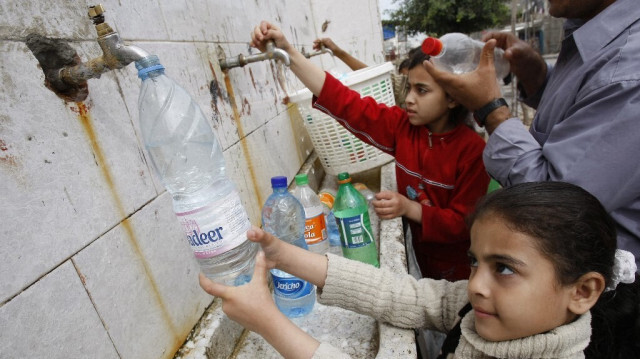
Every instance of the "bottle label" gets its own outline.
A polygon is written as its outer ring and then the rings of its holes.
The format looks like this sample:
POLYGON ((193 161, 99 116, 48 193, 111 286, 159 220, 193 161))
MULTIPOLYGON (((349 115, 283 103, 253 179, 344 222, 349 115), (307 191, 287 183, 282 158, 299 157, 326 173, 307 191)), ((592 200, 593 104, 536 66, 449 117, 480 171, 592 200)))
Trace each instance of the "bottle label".
POLYGON ((309 283, 303 280, 296 277, 281 277, 271 273, 274 285, 274 290, 277 296, 292 298, 297 298, 305 296, 311 293, 313 286, 309 283))
POLYGON ((246 232, 252 227, 247 214, 242 204, 238 193, 234 190, 226 196, 204 207, 189 212, 175 213, 185 232, 187 240, 197 258, 209 258, 226 252, 238 246, 247 240, 246 232))
POLYGON ((326 226, 324 214, 325 213, 321 212, 316 216, 312 217, 305 220, 305 231, 304 236, 307 243, 309 245, 317 244, 326 239, 326 226))
POLYGON ((337 218, 342 241, 342 246, 346 248, 356 248, 365 246, 373 242, 373 236, 370 229, 371 227, 370 221, 368 213, 364 213, 359 215, 351 217, 337 218))

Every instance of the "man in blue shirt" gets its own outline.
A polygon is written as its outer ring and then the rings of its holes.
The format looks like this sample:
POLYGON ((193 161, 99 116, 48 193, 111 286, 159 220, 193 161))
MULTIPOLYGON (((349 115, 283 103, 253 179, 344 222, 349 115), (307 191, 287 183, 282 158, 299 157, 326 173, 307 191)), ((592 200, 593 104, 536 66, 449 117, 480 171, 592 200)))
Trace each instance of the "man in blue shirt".
POLYGON ((550 0, 549 12, 552 16, 567 18, 564 28, 565 37, 555 66, 547 65, 539 54, 523 41, 508 33, 491 33, 484 37, 488 43, 483 51, 483 59, 475 72, 458 76, 439 71, 430 63, 425 64, 426 69, 445 89, 456 100, 475 112, 477 120, 483 122, 490 136, 483 154, 485 166, 490 174, 504 186, 522 182, 543 181, 562 181, 579 185, 596 196, 617 222, 618 246, 633 253, 640 268, 640 9, 637 0, 550 0), (501 97, 500 88, 494 79, 493 46, 502 47, 519 82, 520 95, 524 102, 538 110, 528 132, 519 119, 513 117, 504 103, 496 100, 501 97))

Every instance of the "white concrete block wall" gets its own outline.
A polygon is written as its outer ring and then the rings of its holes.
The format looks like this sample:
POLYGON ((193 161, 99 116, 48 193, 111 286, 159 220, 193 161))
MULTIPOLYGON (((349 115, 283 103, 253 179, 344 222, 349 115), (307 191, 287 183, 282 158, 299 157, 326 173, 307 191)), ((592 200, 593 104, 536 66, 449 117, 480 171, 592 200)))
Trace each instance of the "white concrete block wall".
MULTIPOLYGON (((173 214, 170 197, 150 169, 138 129, 138 79, 133 65, 103 74, 100 79, 89 80, 89 97, 81 103, 66 103, 44 86, 44 76, 38 62, 25 44, 26 35, 33 33, 67 40, 83 61, 101 55, 94 28, 88 18, 86 6, 94 2, 0 0, 0 198, 0 358, 171 358, 212 299, 197 286, 198 267, 173 214)), ((270 1, 154 0, 135 1, 105 0, 106 20, 126 41, 159 56, 168 74, 192 94, 212 124, 222 144, 229 177, 235 182, 253 224, 260 225, 260 208, 270 192, 269 177, 281 174, 293 177, 313 149, 310 140, 294 108, 285 104, 287 95, 303 87, 288 70, 284 70, 284 82, 274 63, 260 62, 229 70, 226 74, 219 70, 218 58, 257 51, 248 47, 250 30, 263 18, 278 23, 293 44, 310 52, 313 39, 327 36, 369 65, 383 62, 381 23, 376 0, 274 0, 270 1)), ((344 65, 322 54, 312 60, 327 69, 347 70, 344 65)))

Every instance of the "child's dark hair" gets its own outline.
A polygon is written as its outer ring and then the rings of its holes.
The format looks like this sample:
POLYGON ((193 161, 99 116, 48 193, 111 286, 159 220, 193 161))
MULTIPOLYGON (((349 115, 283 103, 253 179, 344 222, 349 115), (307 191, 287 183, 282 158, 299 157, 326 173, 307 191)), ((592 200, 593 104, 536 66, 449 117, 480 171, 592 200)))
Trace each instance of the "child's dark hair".
MULTIPOLYGON (((471 119, 469 115, 471 113, 464 106, 460 105, 450 110, 450 115, 449 119, 456 124, 463 122, 469 127, 473 128, 473 124, 471 119)), ((421 51, 414 51, 409 58, 408 70, 410 70, 418 66, 422 66, 423 62, 430 59, 430 56, 426 54, 420 50, 421 51)))
MULTIPOLYGON (((520 184, 490 193, 479 202, 474 213, 468 220, 471 225, 476 219, 498 218, 503 219, 510 228, 538 239, 538 248, 554 265, 558 282, 563 285, 574 283, 579 277, 589 272, 597 272, 603 275, 607 285, 611 285, 616 243, 616 224, 598 200, 588 192, 578 186, 561 182, 533 182, 520 184)), ((592 334, 591 341, 585 352, 586 358, 640 358, 640 281, 636 273, 636 281, 631 284, 619 283, 615 290, 603 293, 592 310, 592 334)))

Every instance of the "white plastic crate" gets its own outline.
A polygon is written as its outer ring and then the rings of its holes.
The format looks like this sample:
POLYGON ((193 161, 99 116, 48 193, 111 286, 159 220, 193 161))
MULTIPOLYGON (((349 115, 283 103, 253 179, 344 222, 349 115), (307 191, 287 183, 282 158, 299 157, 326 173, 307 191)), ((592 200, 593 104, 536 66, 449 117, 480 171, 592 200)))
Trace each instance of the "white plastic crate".
MULTIPOLYGON (((317 154, 326 172, 332 175, 336 175, 342 172, 357 173, 379 166, 391 161, 393 157, 363 142, 352 134, 331 117, 311 106, 312 93, 306 88, 290 96, 290 101, 296 104, 309 134, 317 154)), ((390 106, 395 105, 391 72, 395 70, 392 63, 388 62, 380 65, 373 66, 346 74, 339 79, 343 84, 360 93, 361 97, 369 96, 374 98, 379 103, 383 103, 390 106)))

